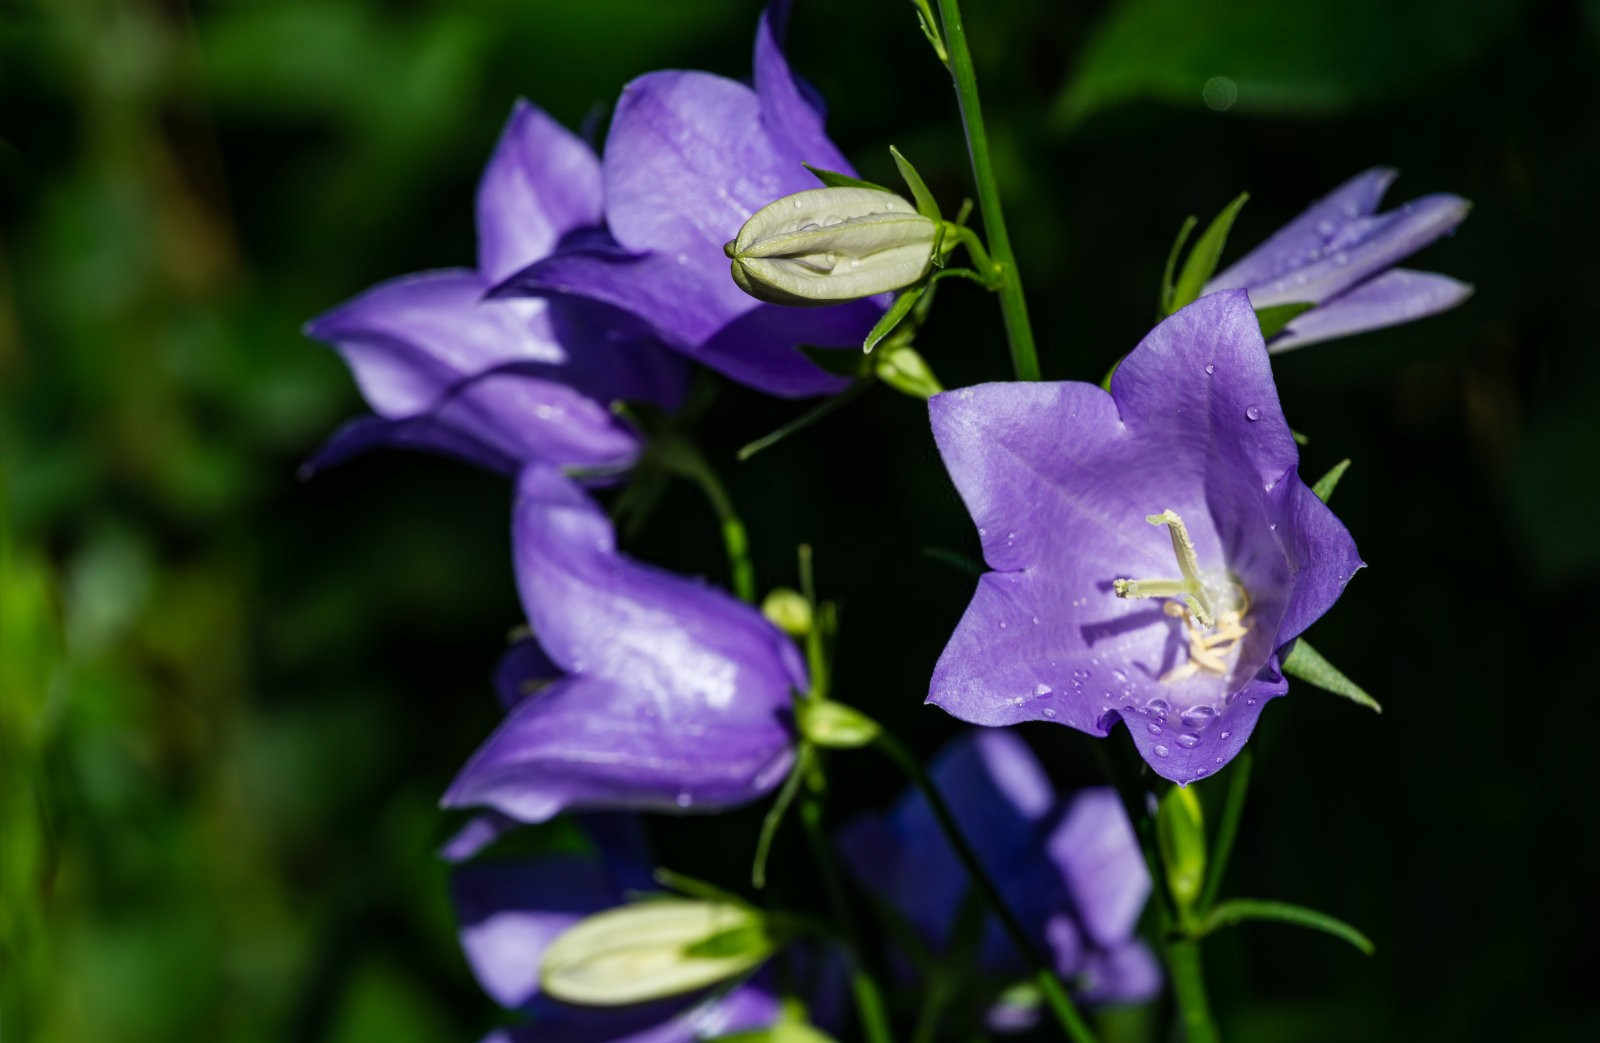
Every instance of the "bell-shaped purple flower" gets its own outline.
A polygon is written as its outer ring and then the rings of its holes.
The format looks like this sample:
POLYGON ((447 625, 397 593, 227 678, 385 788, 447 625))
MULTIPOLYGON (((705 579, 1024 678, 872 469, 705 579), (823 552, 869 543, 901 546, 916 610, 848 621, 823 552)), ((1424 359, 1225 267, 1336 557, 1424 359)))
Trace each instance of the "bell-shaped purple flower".
POLYGON ((605 218, 610 234, 569 241, 560 251, 509 279, 497 293, 571 294, 623 308, 647 321, 670 345, 738 382, 775 395, 797 397, 839 391, 846 381, 813 365, 796 347, 858 345, 883 311, 881 304, 867 299, 828 307, 799 309, 757 302, 731 280, 723 247, 755 211, 779 198, 818 185, 802 164, 843 172, 852 169, 824 133, 822 107, 790 71, 780 43, 787 16, 787 1, 770 5, 758 24, 754 58, 754 87, 701 71, 663 71, 646 74, 626 86, 616 106, 604 151, 605 218))
POLYGON ((442 452, 510 473, 529 460, 606 473, 628 467, 640 451, 639 437, 608 408, 616 398, 674 406, 682 394, 687 368, 679 357, 663 348, 640 319, 588 299, 484 300, 491 285, 550 252, 564 236, 580 234, 602 221, 601 171, 592 149, 537 108, 519 100, 484 173, 477 194, 478 267, 420 272, 382 283, 307 324, 306 332, 337 347, 375 415, 354 420, 334 435, 307 466, 315 470, 376 446, 400 446, 442 452))
POLYGON ((1298 450, 1282 414, 1258 324, 1245 292, 1229 291, 1201 298, 1159 324, 1117 368, 1109 393, 1084 383, 993 383, 944 393, 929 400, 933 431, 947 469, 973 517, 989 568, 935 668, 929 700, 963 720, 990 726, 1049 719, 1101 737, 1122 719, 1146 761, 1162 776, 1183 784, 1215 771, 1241 750, 1266 701, 1287 691, 1279 660, 1285 646, 1331 606, 1362 562, 1347 530, 1297 475, 1298 450))
POLYGON ((617 552, 612 524, 587 494, 552 468, 535 466, 523 470, 517 485, 512 537, 517 584, 533 633, 549 662, 519 646, 501 672, 501 685, 515 701, 505 720, 465 766, 443 798, 447 806, 486 805, 522 822, 540 822, 566 809, 716 810, 754 800, 781 782, 792 762, 791 692, 809 687, 804 663, 792 642, 751 607, 710 586, 636 562, 617 552))
POLYGON ((484 861, 457 867, 450 883, 465 957, 482 987, 500 1006, 523 1013, 527 1024, 494 1032, 483 1043, 538 1040, 542 1043, 690 1043, 707 1037, 768 1026, 780 1013, 775 997, 759 984, 743 984, 722 995, 656 1002, 617 1008, 576 1007, 540 995, 540 970, 543 954, 554 940, 584 917, 625 903, 629 892, 651 887, 650 869, 642 829, 630 815, 590 816, 581 822, 595 850, 554 852, 535 858, 504 862, 484 861))
MULTIPOLYGON (((1035 944, 1052 955, 1056 970, 1086 1001, 1130 1003, 1150 999, 1160 987, 1161 974, 1152 954, 1134 934, 1151 885, 1135 836, 1114 791, 1104 788, 1087 789, 1061 800, 1024 742, 1011 732, 978 729, 960 736, 935 757, 929 772, 962 829, 1021 922, 1035 932, 1035 944)), ((845 826, 838 839, 846 863, 864 886, 893 905, 935 951, 945 951, 972 884, 923 797, 911 790, 888 813, 857 818, 845 826)), ((994 975, 1021 974, 1026 969, 1008 938, 991 917, 979 942, 978 966, 994 975)), ((990 1013, 993 1027, 1026 1027, 1027 1018, 1001 1007, 990 1013)))
POLYGON ((1469 296, 1473 287, 1446 276, 1391 267, 1453 229, 1466 217, 1471 205, 1458 195, 1430 194, 1383 213, 1374 212, 1397 171, 1374 167, 1341 185, 1230 267, 1214 276, 1204 289, 1206 294, 1228 289, 1246 289, 1256 309, 1299 302, 1316 305, 1294 319, 1268 343, 1274 353, 1318 342, 1413 320, 1451 308, 1469 296))

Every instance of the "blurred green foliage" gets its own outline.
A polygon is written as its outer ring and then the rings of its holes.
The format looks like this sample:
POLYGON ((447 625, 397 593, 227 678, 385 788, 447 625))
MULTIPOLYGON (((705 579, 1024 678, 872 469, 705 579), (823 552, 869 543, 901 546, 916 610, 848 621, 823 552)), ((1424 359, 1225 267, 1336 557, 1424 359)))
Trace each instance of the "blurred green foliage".
MULTIPOLYGON (((435 798, 496 717, 487 674, 518 614, 507 566, 504 483, 445 462, 401 455, 371 459, 302 485, 294 466, 358 402, 338 362, 297 332, 304 319, 383 277, 471 258, 471 188, 514 96, 524 93, 571 125, 598 118, 623 81, 650 68, 685 66, 745 76, 757 4, 708 0, 197 3, 57 0, 0 11, 0 1041, 472 1040, 497 1017, 459 959, 436 845, 449 831, 435 798)), ((1599 359, 1594 347, 1597 4, 1182 3, 1136 0, 1096 6, 1020 0, 967 7, 1047 376, 1095 379, 1147 329, 1163 256, 1184 213, 1213 211, 1250 188, 1233 242, 1256 241, 1330 185, 1373 162, 1402 166, 1399 194, 1459 190, 1479 205, 1459 237, 1430 251, 1423 264, 1476 281, 1480 294, 1451 316, 1281 358, 1277 373, 1312 475, 1353 456, 1338 502, 1372 565, 1314 640, 1387 707, 1381 722, 1313 692, 1273 705, 1258 735, 1257 785, 1235 862, 1238 890, 1317 904, 1369 930, 1380 954, 1358 962, 1336 943, 1275 928, 1242 929, 1208 943, 1214 989, 1230 1040, 1590 1038, 1600 1035, 1583 965, 1600 836, 1585 808, 1595 605, 1599 359), (1235 82, 1233 111, 1209 112, 1203 88, 1215 76, 1235 82)), ((933 660, 970 593, 971 577, 923 555, 924 546, 975 556, 973 534, 935 460, 918 403, 876 394, 740 468, 731 449, 774 426, 772 403, 729 392, 706 432, 751 527, 764 583, 792 582, 793 545, 815 542, 824 594, 843 601, 840 693, 930 750, 954 725, 919 705, 933 660)), ((947 209, 969 190, 954 104, 905 4, 801 0, 794 24, 796 62, 832 102, 835 135, 871 178, 893 178, 889 141, 911 153, 947 209)), ((1006 373, 993 305, 972 288, 952 288, 920 348, 949 387, 1006 373)), ((670 864, 727 883, 744 878, 757 811, 654 830, 670 864)), ((634 549, 673 568, 722 575, 710 512, 676 486, 634 549)), ((1025 729, 1067 784, 1094 780, 1083 742, 1059 728, 1025 729)), ((835 758, 840 789, 884 801, 900 784, 867 756, 835 758)), ((1105 1026, 1116 1039, 1148 1038, 1149 1017, 1119 1012, 1105 1026)), ((793 879, 773 884, 785 900, 810 900, 793 879)))

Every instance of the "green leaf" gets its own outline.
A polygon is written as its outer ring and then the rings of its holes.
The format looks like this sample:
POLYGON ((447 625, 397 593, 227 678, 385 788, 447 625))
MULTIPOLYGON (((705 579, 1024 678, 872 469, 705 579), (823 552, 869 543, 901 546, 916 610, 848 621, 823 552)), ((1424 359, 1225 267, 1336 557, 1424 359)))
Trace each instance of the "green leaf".
POLYGON ((1335 488, 1345 472, 1351 466, 1351 460, 1347 458, 1338 463, 1313 485, 1312 490, 1317 497, 1325 503, 1328 502, 1335 488))
POLYGON ((911 192, 918 212, 923 216, 936 221, 943 220, 936 201, 924 181, 909 160, 892 144, 889 150, 898 170, 911 192))
POLYGON ((1329 692, 1342 696, 1381 714, 1381 706, 1365 691, 1344 675, 1302 638, 1296 641, 1289 655, 1282 662, 1283 672, 1329 692))
POLYGON ((764 888, 766 880, 766 867, 772 844, 779 828, 798 792, 810 752, 803 743, 789 774, 762 823, 752 865, 752 885, 758 889, 764 888))
POLYGON ((1373 100, 1392 105, 1399 99, 1428 89, 1432 78, 1466 67, 1512 24, 1520 9, 1513 0, 1481 0, 1467 9, 1454 0, 1416 0, 1402 5, 1385 0, 1309 0, 1295 5, 1276 0, 1122 0, 1109 6, 1078 55, 1064 65, 1073 72, 1054 104, 1052 116, 1057 125, 1067 129, 1099 110, 1135 100, 1157 100, 1203 113, 1208 109, 1263 113, 1328 113, 1373 100))
POLYGON ((1293 439, 1298 445, 1303 446, 1308 445, 1310 441, 1309 437, 1302 433, 1291 429, 1291 435, 1293 439))
POLYGON ((890 307, 867 334, 862 346, 865 353, 869 353, 904 320, 927 289, 927 284, 923 283, 908 288, 898 293, 890 307))
POLYGON ((1182 268, 1168 306, 1169 315, 1195 300, 1216 269, 1232 225, 1237 215, 1249 198, 1248 193, 1241 193, 1214 219, 1196 242, 1182 268))
POLYGON ((870 189, 893 194, 892 190, 875 183, 844 174, 812 166, 808 164, 801 164, 826 187, 853 187, 870 189))
POLYGON ((1317 911, 1289 903, 1267 900, 1235 899, 1220 903, 1205 916, 1198 927, 1197 936, 1203 936, 1221 928, 1251 921, 1287 923, 1323 932, 1348 942, 1365 955, 1372 955, 1375 950, 1373 943, 1359 930, 1339 919, 1317 911))
POLYGON ((1159 304, 1161 316, 1170 315, 1174 309, 1171 304, 1175 291, 1174 278, 1177 260, 1188 238, 1199 221, 1193 214, 1186 218, 1173 242, 1166 260, 1162 277, 1159 304))
POLYGON ((1311 302, 1292 302, 1256 309, 1256 314, 1263 339, 1268 339, 1284 329, 1295 318, 1317 305, 1311 302))
POLYGON ((542 991, 565 1002, 610 1006, 636 1003, 694 991, 746 972, 770 956, 776 945, 759 912, 741 904, 670 898, 614 908, 585 918, 559 936, 546 950, 539 968, 542 991))

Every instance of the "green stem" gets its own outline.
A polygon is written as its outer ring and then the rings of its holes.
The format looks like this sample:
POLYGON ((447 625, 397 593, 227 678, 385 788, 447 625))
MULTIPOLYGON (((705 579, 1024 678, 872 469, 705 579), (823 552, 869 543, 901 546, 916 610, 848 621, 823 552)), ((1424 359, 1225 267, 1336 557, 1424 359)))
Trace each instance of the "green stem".
POLYGON ((1217 833, 1208 860, 1208 874, 1199 902, 1199 910, 1210 911, 1217 898, 1236 837, 1247 794, 1253 760, 1249 750, 1243 750, 1235 759, 1229 774, 1228 790, 1217 833))
POLYGON ((1167 963, 1187 1043, 1219 1043, 1221 1037, 1213 1022, 1205 990, 1198 942, 1191 940, 1175 940, 1166 945, 1167 963))
POLYGON ((744 601, 754 603, 756 587, 746 530, 718 476, 697 448, 684 439, 674 439, 657 447, 661 462, 675 473, 694 482, 701 488, 719 519, 730 567, 732 590, 744 601))
POLYGON ((1035 946, 989 875, 920 761, 888 731, 880 730, 876 743, 883 752, 901 768, 926 799, 947 839, 991 910, 995 913, 1016 949, 1034 970, 1034 978, 1061 1027, 1069 1038, 1077 1043, 1095 1043, 1095 1037, 1045 957, 1035 946))
POLYGON ((822 803, 816 795, 809 795, 802 805, 801 815, 816 864, 822 877, 833 915, 842 932, 850 966, 851 984, 863 1030, 869 1043, 891 1043, 892 1037, 885 1005, 878 985, 862 964, 855 923, 848 906, 822 821, 822 803))
POLYGON ((1020 275, 1008 236, 979 99, 975 71, 968 46, 958 0, 939 0, 943 39, 948 51, 949 61, 965 129, 982 217, 992 259, 1003 280, 998 292, 1014 370, 1018 380, 1039 380, 1040 372, 1020 275))

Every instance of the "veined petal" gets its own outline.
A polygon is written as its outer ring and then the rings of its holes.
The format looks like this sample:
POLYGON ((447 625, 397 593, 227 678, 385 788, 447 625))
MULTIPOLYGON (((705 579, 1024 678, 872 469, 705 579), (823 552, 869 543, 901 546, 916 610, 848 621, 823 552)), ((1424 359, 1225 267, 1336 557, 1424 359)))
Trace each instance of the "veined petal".
POLYGON ((520 702, 460 772, 441 801, 446 807, 488 806, 523 822, 542 822, 565 810, 720 810, 756 799, 778 785, 792 762, 791 735, 774 710, 765 721, 663 703, 646 690, 582 674, 559 681, 520 702))
POLYGON ((782 44, 786 33, 790 4, 787 0, 776 0, 768 5, 758 24, 754 52, 754 84, 759 101, 762 124, 774 141, 787 152, 795 162, 852 175, 854 170, 825 134, 825 114, 814 95, 809 96, 804 84, 791 72, 782 44))
POLYGON ((550 659, 535 639, 525 638, 512 645, 502 656, 495 669, 494 686, 503 708, 509 709, 541 688, 559 679, 563 673, 550 659))
POLYGON ((1132 937, 1152 886, 1135 834, 1116 792, 1106 786, 1082 790, 1073 797, 1064 816, 1046 841, 1047 851, 1066 881, 1082 924, 1094 944, 1104 947, 1117 946, 1132 937))
POLYGON ((590 146, 526 100, 518 99, 481 179, 477 194, 478 270, 487 282, 496 282, 552 251, 560 238, 576 228, 598 224, 604 219, 600 162, 590 146))
POLYGON ((510 453, 429 416, 395 420, 368 415, 348 421, 334 432, 300 468, 299 475, 306 479, 374 449, 383 448, 413 449, 453 457, 478 466, 508 474, 515 474, 520 462, 510 453))
POLYGON ((1352 334, 1399 324, 1447 310, 1462 302, 1473 292, 1472 286, 1443 275, 1396 268, 1380 274, 1296 318, 1267 347, 1274 354, 1352 334))
POLYGON ((1351 221, 1374 213, 1382 197, 1399 173, 1394 168, 1378 167, 1362 172, 1336 188, 1228 268, 1214 276, 1204 289, 1205 294, 1227 289, 1245 288, 1261 284, 1303 265, 1321 252, 1351 221))

